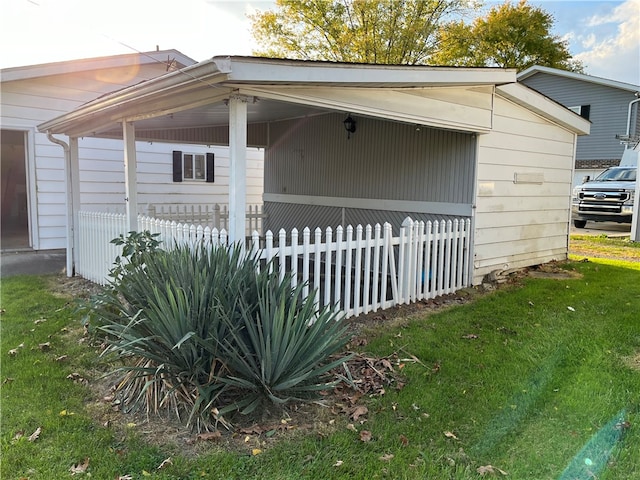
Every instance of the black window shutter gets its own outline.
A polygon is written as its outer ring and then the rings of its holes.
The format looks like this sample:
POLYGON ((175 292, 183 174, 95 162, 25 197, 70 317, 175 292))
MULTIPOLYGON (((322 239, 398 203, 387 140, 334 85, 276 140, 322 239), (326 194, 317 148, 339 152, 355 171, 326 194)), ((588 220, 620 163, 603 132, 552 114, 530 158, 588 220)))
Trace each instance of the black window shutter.
POLYGON ((182 151, 173 151, 173 182, 182 182, 182 151))
POLYGON ((206 182, 210 183, 214 182, 214 154, 212 153, 207 153, 206 156, 206 182))
POLYGON ((589 120, 590 112, 590 105, 582 105, 581 108, 580 115, 584 118, 588 120, 589 120))

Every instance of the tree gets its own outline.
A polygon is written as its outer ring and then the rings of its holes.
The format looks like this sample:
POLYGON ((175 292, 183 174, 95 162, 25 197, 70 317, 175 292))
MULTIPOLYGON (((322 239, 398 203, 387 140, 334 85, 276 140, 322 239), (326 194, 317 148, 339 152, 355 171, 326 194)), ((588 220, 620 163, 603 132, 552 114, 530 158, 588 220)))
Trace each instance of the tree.
POLYGON ((568 42, 550 33, 554 22, 552 15, 540 8, 528 5, 526 0, 521 0, 516 6, 508 2, 493 8, 486 17, 477 18, 470 26, 460 22, 454 22, 441 28, 439 34, 439 50, 432 57, 430 62, 445 65, 470 66, 495 66, 523 70, 534 65, 538 65, 579 72, 583 71, 583 66, 578 61, 574 61, 568 49, 568 42))
POLYGON ((276 0, 276 10, 258 12, 251 16, 253 37, 264 47, 253 54, 268 57, 382 64, 419 64, 426 63, 435 50, 439 25, 453 15, 464 12, 472 4, 470 0, 276 0))

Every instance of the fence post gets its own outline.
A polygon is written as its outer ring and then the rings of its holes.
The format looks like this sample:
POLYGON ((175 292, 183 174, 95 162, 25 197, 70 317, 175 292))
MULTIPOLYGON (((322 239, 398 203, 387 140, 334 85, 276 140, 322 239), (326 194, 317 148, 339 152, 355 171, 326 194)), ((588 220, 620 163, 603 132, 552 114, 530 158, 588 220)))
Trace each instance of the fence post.
POLYGON ((221 219, 220 218, 220 205, 216 203, 213 209, 213 224, 214 228, 220 229, 223 227, 220 223, 221 219))

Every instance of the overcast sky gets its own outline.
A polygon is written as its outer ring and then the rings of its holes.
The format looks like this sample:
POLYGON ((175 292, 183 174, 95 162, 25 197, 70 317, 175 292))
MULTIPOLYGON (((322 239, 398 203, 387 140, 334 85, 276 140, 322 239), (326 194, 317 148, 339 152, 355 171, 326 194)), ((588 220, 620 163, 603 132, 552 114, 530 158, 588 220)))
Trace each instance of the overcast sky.
MULTIPOLYGON (((161 49, 176 49, 198 61, 218 55, 250 55, 255 47, 246 14, 256 10, 267 10, 273 6, 272 2, 256 0, 243 1, 199 0, 2 0, 0 8, 0 68, 19 66, 74 59, 161 49)), ((614 1, 560 1, 530 0, 531 4, 538 5, 554 15, 556 26, 554 33, 569 41, 571 53, 586 65, 586 73, 619 81, 640 85, 640 0, 614 1)))

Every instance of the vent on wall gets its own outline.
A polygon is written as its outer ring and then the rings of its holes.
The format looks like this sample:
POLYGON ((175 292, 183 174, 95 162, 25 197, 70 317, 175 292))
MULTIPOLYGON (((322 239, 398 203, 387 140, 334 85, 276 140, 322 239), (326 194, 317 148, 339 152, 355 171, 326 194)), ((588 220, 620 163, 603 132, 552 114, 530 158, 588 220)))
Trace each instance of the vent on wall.
POLYGON ((529 173, 515 172, 514 175, 514 180, 513 180, 515 184, 542 184, 544 181, 544 173, 529 173))

